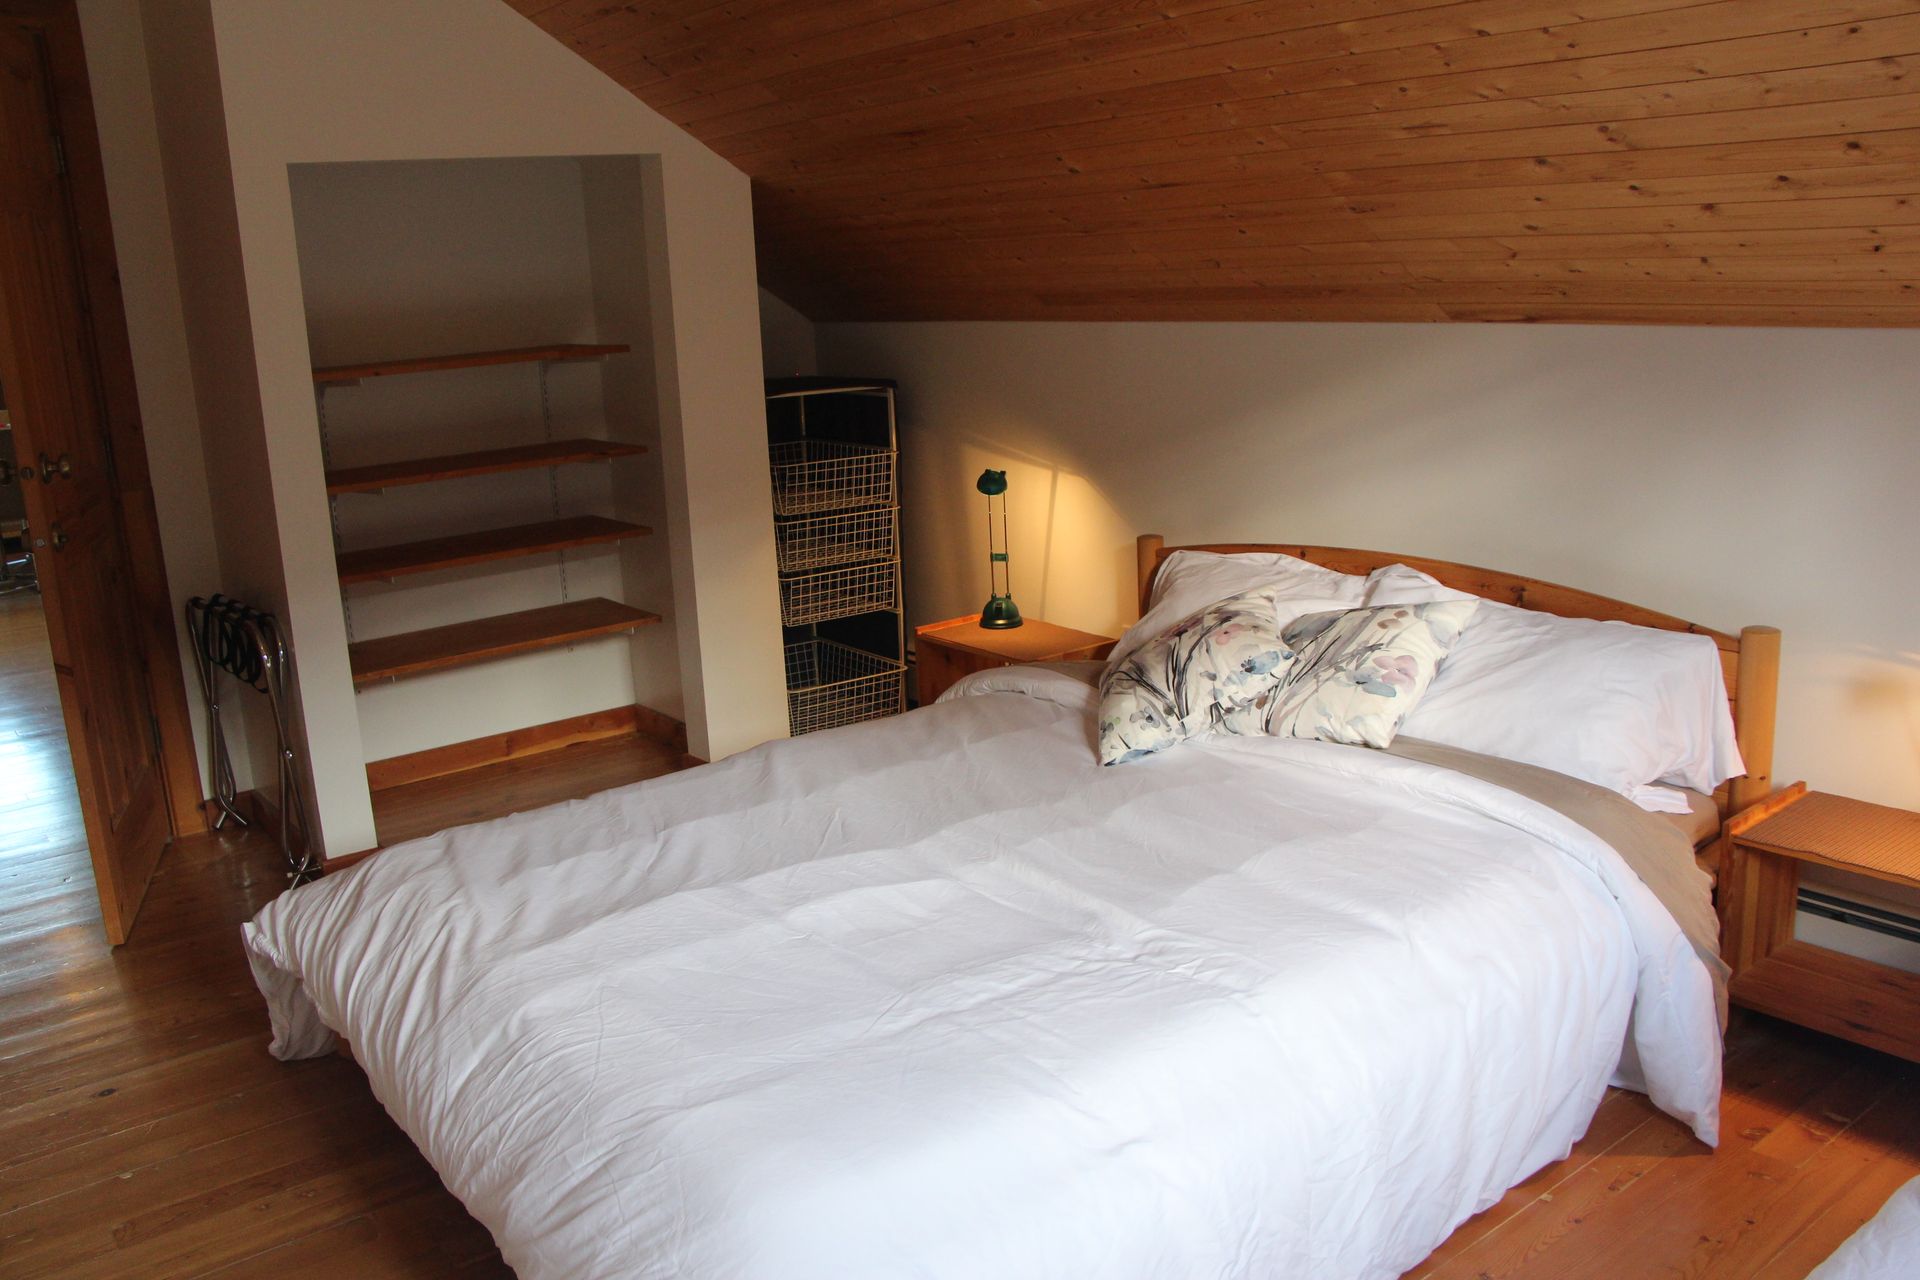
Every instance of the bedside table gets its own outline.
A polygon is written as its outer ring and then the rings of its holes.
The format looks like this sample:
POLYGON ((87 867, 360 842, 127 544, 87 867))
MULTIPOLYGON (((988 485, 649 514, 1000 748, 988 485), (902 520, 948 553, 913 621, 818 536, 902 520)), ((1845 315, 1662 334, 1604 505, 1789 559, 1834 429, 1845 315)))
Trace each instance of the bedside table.
POLYGON ((1728 820, 1726 878, 1722 899, 1722 951, 1734 971, 1729 992, 1735 1003, 1911 1060, 1920 1062, 1920 976, 1793 939, 1800 865, 1812 863, 1911 888, 1920 888, 1920 814, 1808 790, 1797 783, 1728 820))
POLYGON ((919 705, 929 705, 962 676, 978 671, 1025 663, 1106 658, 1116 639, 1028 618, 1020 628, 996 630, 979 627, 979 614, 919 626, 915 629, 918 697, 919 705))

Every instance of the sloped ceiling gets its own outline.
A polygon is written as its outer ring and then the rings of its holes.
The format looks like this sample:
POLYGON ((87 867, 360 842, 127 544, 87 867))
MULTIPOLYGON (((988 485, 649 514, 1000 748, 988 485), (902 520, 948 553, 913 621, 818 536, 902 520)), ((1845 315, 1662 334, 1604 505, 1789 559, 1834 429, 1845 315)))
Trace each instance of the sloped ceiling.
POLYGON ((753 176, 762 281, 816 319, 1085 318, 1511 320, 1894 326, 1920 324, 1920 95, 1909 74, 1920 61, 1920 3, 1885 0, 1078 0, 688 0, 509 0, 523 14, 753 176))

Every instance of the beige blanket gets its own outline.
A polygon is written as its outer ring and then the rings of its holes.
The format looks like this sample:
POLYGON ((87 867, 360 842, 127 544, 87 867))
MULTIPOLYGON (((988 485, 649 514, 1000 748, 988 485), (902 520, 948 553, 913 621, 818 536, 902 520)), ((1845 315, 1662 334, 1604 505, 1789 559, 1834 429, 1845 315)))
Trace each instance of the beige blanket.
POLYGON ((1713 977, 1721 1024, 1726 1025, 1728 967, 1719 954, 1719 922, 1711 900, 1712 880, 1695 862, 1694 851, 1685 836, 1661 815, 1644 811, 1614 791, 1541 768, 1401 736, 1387 749, 1389 754, 1467 774, 1527 797, 1558 812, 1595 834, 1615 849, 1670 912, 1713 977))

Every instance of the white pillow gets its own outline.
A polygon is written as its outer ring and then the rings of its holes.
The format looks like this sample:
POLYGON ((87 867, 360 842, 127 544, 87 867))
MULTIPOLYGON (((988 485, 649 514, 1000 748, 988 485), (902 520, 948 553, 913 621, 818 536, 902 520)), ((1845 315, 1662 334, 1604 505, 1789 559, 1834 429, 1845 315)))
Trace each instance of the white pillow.
POLYGON ((1375 570, 1366 577, 1365 603, 1368 607, 1477 600, 1481 597, 1444 586, 1432 576, 1404 564, 1395 563, 1375 570))
POLYGON ((1425 697, 1401 726, 1401 734, 1549 769, 1605 786, 1656 812, 1667 808, 1657 781, 1709 793, 1724 779, 1743 773, 1717 647, 1710 637, 1610 622, 1565 618, 1488 601, 1439 671, 1425 697))
POLYGON ((1148 611, 1116 642, 1105 671, 1114 672, 1134 651, 1207 606, 1258 588, 1273 587, 1278 629, 1304 614, 1357 607, 1363 602, 1367 579, 1330 570, 1287 555, 1275 553, 1225 554, 1178 550, 1167 556, 1154 580, 1148 611))

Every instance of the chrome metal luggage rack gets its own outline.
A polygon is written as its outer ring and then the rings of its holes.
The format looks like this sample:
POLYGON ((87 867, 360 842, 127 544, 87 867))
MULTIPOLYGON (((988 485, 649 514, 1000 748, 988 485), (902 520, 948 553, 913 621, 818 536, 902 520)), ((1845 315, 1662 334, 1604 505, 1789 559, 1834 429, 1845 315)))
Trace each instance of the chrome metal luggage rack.
POLYGON ((185 612, 208 716, 209 766, 217 809, 212 825, 219 830, 230 819, 242 826, 250 825, 236 807, 236 785, 220 719, 220 673, 227 673, 246 687, 267 695, 277 736, 279 844, 288 865, 288 877, 297 885, 317 876, 321 868, 311 842, 296 758, 289 738, 287 712, 288 651, 272 615, 218 593, 211 598, 195 597, 187 603, 185 612))

